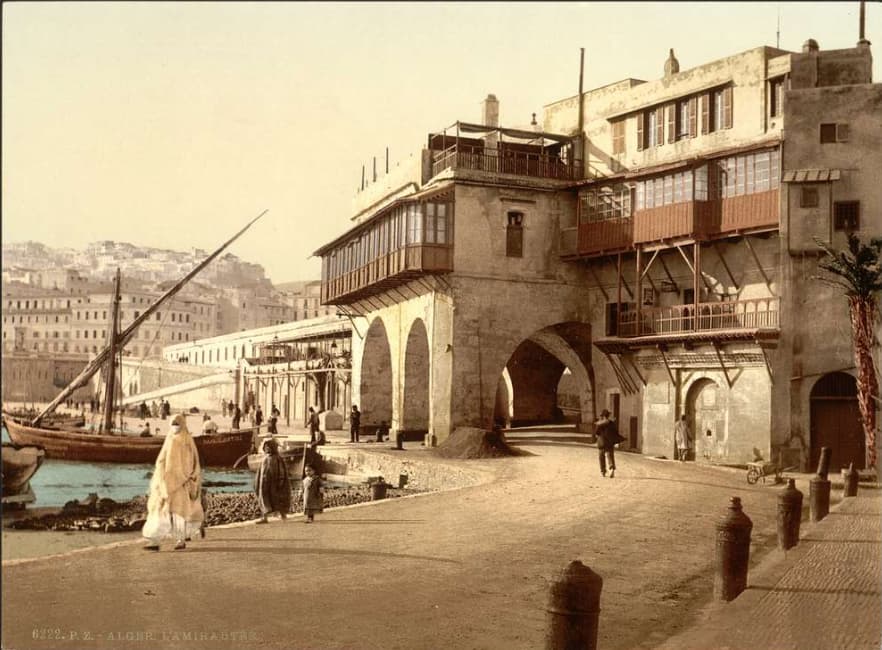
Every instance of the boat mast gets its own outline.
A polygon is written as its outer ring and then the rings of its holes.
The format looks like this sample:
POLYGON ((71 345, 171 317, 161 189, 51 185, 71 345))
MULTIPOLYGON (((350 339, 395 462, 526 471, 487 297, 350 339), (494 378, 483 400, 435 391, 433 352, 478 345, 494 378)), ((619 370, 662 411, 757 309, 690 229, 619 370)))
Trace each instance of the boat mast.
POLYGON ((112 299, 112 317, 109 340, 109 351, 107 359, 104 403, 103 420, 100 432, 112 432, 116 387, 116 360, 119 319, 120 291, 120 269, 117 268, 112 299))
MULTIPOLYGON (((203 269, 268 211, 264 210, 237 233, 223 244, 208 257, 191 270, 188 274, 168 290, 153 303, 121 333, 116 341, 117 345, 123 346, 132 338, 140 324, 157 311, 164 302, 172 297, 191 279, 203 269)), ((43 417, 52 411, 78 388, 86 384, 107 359, 109 348, 105 347, 58 396, 31 421, 31 426, 38 426, 43 417)))

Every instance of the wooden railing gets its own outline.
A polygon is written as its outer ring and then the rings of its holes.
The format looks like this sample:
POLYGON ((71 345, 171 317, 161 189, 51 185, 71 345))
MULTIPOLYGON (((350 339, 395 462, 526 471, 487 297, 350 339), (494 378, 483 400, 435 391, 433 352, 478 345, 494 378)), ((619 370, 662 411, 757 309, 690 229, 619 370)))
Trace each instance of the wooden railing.
POLYGON ((697 318, 694 305, 678 305, 657 308, 653 307, 642 308, 639 322, 636 311, 619 313, 617 336, 628 337, 710 331, 754 329, 773 329, 779 327, 779 298, 773 297, 730 302, 721 302, 699 303, 697 318))
POLYGON ((474 170, 502 174, 508 174, 550 179, 569 180, 581 178, 581 163, 577 161, 566 161, 555 155, 533 153, 515 150, 507 150, 503 147, 492 149, 478 147, 453 145, 444 150, 433 153, 432 176, 436 175, 448 168, 474 170))
POLYGON ((453 255, 452 246, 441 244, 414 244, 379 257, 358 268, 322 283, 322 302, 326 303, 341 297, 359 293, 374 293, 379 290, 378 283, 388 284, 397 280, 403 282, 412 277, 421 274, 442 273, 452 271, 453 255))

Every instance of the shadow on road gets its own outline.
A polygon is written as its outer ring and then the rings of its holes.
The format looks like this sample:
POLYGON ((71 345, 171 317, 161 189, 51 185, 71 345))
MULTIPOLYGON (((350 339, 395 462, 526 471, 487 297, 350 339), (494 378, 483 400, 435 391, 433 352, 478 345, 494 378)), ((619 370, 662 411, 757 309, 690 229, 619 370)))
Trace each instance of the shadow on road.
MULTIPOLYGON (((240 554, 244 553, 253 554, 307 555, 353 556, 416 560, 453 564, 463 564, 460 560, 428 556, 390 553, 350 549, 300 549, 288 547, 232 546, 205 546, 201 547, 188 548, 183 554, 202 553, 229 553, 240 554)), ((249 544, 254 540, 248 540, 249 544)), ((276 543, 280 540, 272 540, 276 543)))

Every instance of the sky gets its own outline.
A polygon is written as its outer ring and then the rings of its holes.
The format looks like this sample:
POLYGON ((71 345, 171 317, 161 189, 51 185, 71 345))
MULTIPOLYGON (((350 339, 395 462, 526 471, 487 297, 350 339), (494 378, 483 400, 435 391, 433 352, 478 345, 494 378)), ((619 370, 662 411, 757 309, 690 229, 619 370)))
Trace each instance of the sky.
MULTIPOLYGON (((683 70, 761 45, 775 46, 780 15, 780 47, 797 52, 808 37, 818 41, 822 50, 853 47, 858 39, 859 2, 674 2, 618 3, 585 2, 253 3, 3 2, 2 37, 2 242, 35 240, 54 247, 76 247, 106 239, 175 250, 213 249, 266 208, 267 214, 229 249, 245 260, 262 264, 274 283, 319 278, 321 262, 310 254, 351 226, 352 202, 361 181, 362 164, 371 173, 373 156, 383 168, 387 146, 392 166, 418 155, 428 135, 459 120, 480 122, 480 104, 489 92, 498 96, 502 126, 526 126, 543 105, 578 94, 579 48, 585 48, 585 90, 629 77, 660 79, 669 48, 673 48, 683 70)), ((875 43, 874 80, 881 80, 882 3, 867 3, 867 38, 875 43)))

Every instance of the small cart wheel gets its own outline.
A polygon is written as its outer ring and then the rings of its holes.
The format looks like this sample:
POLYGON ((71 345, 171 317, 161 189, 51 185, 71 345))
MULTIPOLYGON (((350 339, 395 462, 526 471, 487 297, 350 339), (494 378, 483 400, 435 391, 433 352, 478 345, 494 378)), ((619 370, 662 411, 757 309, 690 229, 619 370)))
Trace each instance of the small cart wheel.
POLYGON ((752 485, 756 483, 762 477, 758 469, 754 467, 749 467, 747 473, 747 482, 752 485))

